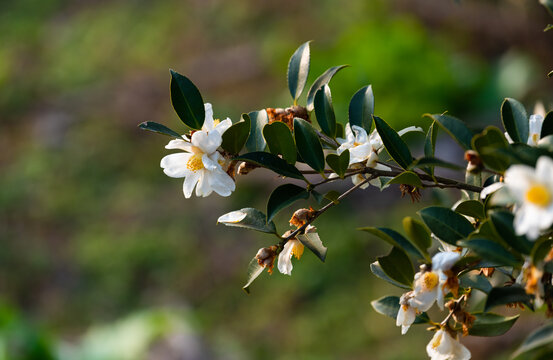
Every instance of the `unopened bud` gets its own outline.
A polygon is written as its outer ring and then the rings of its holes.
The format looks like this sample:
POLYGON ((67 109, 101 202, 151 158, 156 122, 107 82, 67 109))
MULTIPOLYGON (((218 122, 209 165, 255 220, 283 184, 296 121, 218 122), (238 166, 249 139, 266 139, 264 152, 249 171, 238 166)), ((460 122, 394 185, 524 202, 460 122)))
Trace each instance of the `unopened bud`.
POLYGON ((290 224, 299 228, 304 225, 315 217, 316 211, 312 208, 307 209, 300 209, 295 212, 289 222, 290 224))
POLYGON ((263 267, 268 269, 269 274, 271 274, 273 270, 274 264, 274 262, 276 255, 277 246, 274 245, 272 246, 259 249, 255 257, 257 260, 259 265, 263 267))
POLYGON ((467 171, 473 173, 475 173, 480 172, 483 167, 483 164, 481 159, 479 155, 476 151, 472 150, 467 150, 465 153, 465 160, 468 162, 467 167, 467 171))
POLYGON ((253 170, 259 167, 260 166, 251 163, 245 162, 243 162, 239 165, 238 170, 238 174, 241 175, 246 175, 252 171, 253 170))

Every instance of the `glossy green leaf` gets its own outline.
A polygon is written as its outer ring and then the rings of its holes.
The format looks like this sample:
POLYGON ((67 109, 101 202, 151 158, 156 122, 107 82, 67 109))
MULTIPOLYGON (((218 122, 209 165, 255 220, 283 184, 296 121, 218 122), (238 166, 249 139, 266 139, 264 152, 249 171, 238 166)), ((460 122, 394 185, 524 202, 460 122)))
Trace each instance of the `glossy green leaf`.
POLYGON ((343 178, 349 166, 349 150, 345 149, 340 155, 335 154, 331 154, 327 155, 326 160, 327 163, 334 172, 339 176, 343 178))
POLYGON ((236 155, 241 151, 245 144, 249 136, 251 123, 250 118, 248 114, 242 114, 242 118, 243 120, 234 124, 223 133, 222 138, 222 148, 228 152, 228 153, 236 155))
POLYGON ((377 132, 380 136, 385 147, 389 154, 402 168, 407 169, 413 161, 411 153, 407 145, 401 138, 385 121, 378 117, 374 116, 374 120, 377 132))
POLYGON ((377 261, 376 261, 372 263, 371 262, 370 268, 372 273, 379 278, 397 287, 404 289, 411 289, 411 285, 405 285, 394 280, 387 275, 377 261))
POLYGON ((485 166, 490 169, 501 172, 505 171, 510 164, 509 158, 504 154, 496 150, 499 149, 505 149, 509 146, 507 140, 499 128, 492 126, 486 128, 483 132, 474 136, 472 140, 472 146, 478 153, 485 166))
POLYGON ((251 120, 250 127, 250 131, 248 139, 246 143, 246 151, 251 152, 264 151, 266 147, 266 143, 262 131, 264 127, 269 121, 267 113, 264 109, 259 111, 253 111, 248 114, 251 120))
POLYGON ((531 251, 530 256, 534 265, 538 265, 542 263, 544 259, 549 253, 552 249, 553 245, 553 240, 548 239, 544 238, 540 238, 542 239, 537 240, 533 247, 531 251))
POLYGON ((259 265, 258 261, 256 257, 254 257, 250 262, 248 266, 247 275, 247 281, 243 288, 248 294, 251 293, 249 289, 251 285, 259 275, 263 272, 265 268, 263 266, 259 265))
POLYGON ((321 143, 317 134, 311 124, 304 120, 299 118, 294 118, 294 135, 298 151, 302 159, 306 163, 318 172, 322 173, 325 167, 325 159, 321 143))
MULTIPOLYGON (((396 296, 386 296, 379 299, 371 301, 371 305, 375 311, 383 315, 387 316, 391 318, 396 319, 399 311, 400 306, 399 302, 400 298, 396 296)), ((414 324, 428 323, 429 321, 428 315, 426 313, 422 313, 415 318, 414 324)))
POLYGON ((471 149, 471 142, 473 135, 466 125, 460 120, 454 117, 446 115, 432 114, 434 115, 426 114, 431 118, 440 125, 441 128, 447 133, 455 140, 466 150, 471 149))
POLYGON ((324 198, 331 201, 336 204, 339 204, 340 201, 339 198, 341 195, 342 194, 337 191, 333 190, 331 190, 324 195, 324 198))
POLYGON ((362 88, 355 93, 352 98, 349 105, 349 122, 352 126, 355 125, 362 127, 369 133, 372 126, 374 110, 374 97, 371 84, 362 88))
POLYGON ((547 322, 546 324, 535 330, 529 334, 518 349, 513 353, 512 358, 515 358, 523 354, 540 348, 549 345, 553 343, 553 322, 547 322))
POLYGON ((499 336, 504 334, 512 327, 519 317, 519 315, 512 316, 508 317, 497 314, 491 313, 474 313, 472 314, 475 318, 474 322, 472 326, 469 330, 469 335, 476 336, 490 337, 493 336, 499 336))
POLYGON ((314 100, 314 108, 317 121, 322 131, 327 135, 332 138, 336 138, 336 120, 332 102, 331 92, 329 87, 325 84, 316 92, 314 100))
POLYGON ((138 126, 140 129, 149 131, 165 135, 179 139, 182 139, 182 136, 178 134, 178 133, 167 127, 161 124, 155 122, 147 121, 139 124, 138 126))
MULTIPOLYGON (((424 145, 424 152, 425 158, 434 159, 435 151, 435 147, 437 139, 438 130, 439 126, 433 121, 428 130, 426 134, 424 145)), ((433 176, 434 174, 434 167, 435 165, 431 163, 426 165, 424 164, 418 165, 422 161, 429 161, 427 160, 419 159, 416 163, 415 167, 422 167, 424 171, 433 176)))
POLYGON ((459 213, 465 215, 478 219, 485 219, 486 217, 485 213, 484 206, 481 201, 475 200, 469 200, 461 202, 457 205, 454 211, 459 213))
POLYGON ((336 137, 339 138, 345 138, 344 124, 338 123, 336 125, 336 137))
POLYGON ((294 102, 299 98, 305 86, 309 72, 310 64, 310 41, 298 46, 298 48, 291 57, 288 64, 287 79, 289 90, 294 102))
POLYGON ((546 115, 543 122, 540 137, 541 140, 547 136, 553 135, 553 111, 549 111, 546 115))
POLYGON ((319 237, 318 233, 306 233, 297 235, 297 239, 305 246, 310 250, 323 262, 325 261, 327 252, 327 248, 323 244, 319 237))
POLYGON ((278 212, 290 205, 296 201, 302 199, 309 199, 309 192, 305 189, 299 186, 292 184, 285 184, 276 188, 271 194, 268 201, 267 206, 267 221, 271 221, 278 212))
POLYGON ((515 256, 502 246, 498 243, 487 239, 481 238, 473 238, 466 241, 462 241, 460 244, 464 247, 466 247, 472 250, 477 254, 483 258, 489 261, 507 266, 517 266, 521 265, 521 259, 515 256))
POLYGON ((473 225, 463 216, 447 208, 443 207, 431 206, 418 211, 423 221, 428 227, 437 237, 446 242, 455 245, 458 239, 459 240, 467 237, 474 229, 473 225))
POLYGON ((523 303, 533 311, 533 306, 531 302, 532 296, 528 295, 523 288, 519 285, 514 285, 507 287, 494 287, 489 293, 486 301, 485 308, 486 312, 492 308, 496 306, 511 304, 516 303, 523 303))
POLYGON ((496 211, 490 214, 490 219, 491 223, 498 236, 507 244, 517 251, 524 254, 530 254, 533 244, 523 236, 516 236, 513 224, 514 219, 514 215, 507 211, 496 211))
POLYGON ((297 157, 297 152, 294 140, 289 128, 284 122, 273 122, 273 123, 265 125, 263 129, 263 135, 270 151, 272 153, 276 155, 280 154, 291 165, 295 164, 297 157))
POLYGON ((171 77, 171 98, 173 107, 177 114, 184 124, 193 129, 200 130, 203 124, 205 119, 205 112, 204 103, 200 93, 196 86, 186 77, 170 69, 171 77))
POLYGON ((420 179, 414 172, 410 171, 404 171, 396 176, 390 180, 389 180, 387 184, 405 184, 420 188, 423 187, 420 179))
POLYGON ((382 257, 378 257, 377 260, 383 271, 391 278, 396 281, 405 285, 411 286, 415 274, 413 268, 411 261, 405 252, 397 247, 393 247, 391 252, 386 256, 382 257))
POLYGON ((252 208, 244 208, 239 210, 230 212, 219 217, 218 222, 231 227, 239 227, 267 233, 277 233, 275 225, 272 221, 266 222, 267 216, 259 210, 252 208))
POLYGON ((289 164, 284 160, 273 154, 265 152, 253 152, 244 154, 234 159, 239 160, 251 163, 271 170, 283 176, 288 177, 305 180, 304 176, 301 173, 297 168, 289 164))
POLYGON ((426 227, 422 223, 411 217, 405 217, 402 222, 404 230, 413 245, 425 254, 427 254, 427 249, 432 245, 432 241, 430 233, 426 227))
POLYGON ((350 65, 343 65, 339 66, 336 66, 328 69, 314 81, 309 90, 307 96, 307 102, 306 107, 309 112, 313 111, 314 107, 314 100, 316 92, 324 85, 329 83, 335 74, 342 69, 350 65))
POLYGON ((421 168, 423 169, 429 167, 436 167, 447 168, 455 170, 461 170, 464 168, 460 166, 452 163, 450 163, 445 161, 434 157, 428 157, 424 157, 416 160, 412 166, 414 168, 421 168))
POLYGON ((527 112, 522 104, 516 100, 511 98, 506 98, 503 102, 501 108, 501 120, 506 131, 514 142, 525 143, 527 142, 529 133, 529 125, 527 112))
POLYGON ((377 228, 375 227, 365 227, 356 229, 358 230, 367 232, 387 242, 395 247, 405 250, 408 253, 418 259, 425 259, 425 249, 420 249, 413 243, 407 239, 397 232, 391 229, 382 227, 377 228))
POLYGON ((469 287, 480 290, 486 294, 490 292, 492 288, 492 285, 486 277, 482 275, 471 273, 469 272, 459 277, 460 286, 465 288, 469 287))

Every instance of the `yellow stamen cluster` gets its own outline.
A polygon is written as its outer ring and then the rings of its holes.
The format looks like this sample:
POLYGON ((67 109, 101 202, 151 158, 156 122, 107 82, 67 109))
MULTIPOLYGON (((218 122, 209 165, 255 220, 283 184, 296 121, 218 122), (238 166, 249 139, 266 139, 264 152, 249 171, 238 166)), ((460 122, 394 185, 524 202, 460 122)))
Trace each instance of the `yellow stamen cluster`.
POLYGON ((541 184, 533 184, 528 190, 525 195, 527 201, 533 204, 538 206, 543 207, 547 206, 551 201, 551 195, 548 188, 541 184))
POLYGON ((292 252, 293 256, 295 256, 298 261, 301 257, 304 251, 304 245, 298 240, 294 240, 296 241, 294 245, 293 244, 292 252))
POLYGON ((423 288, 428 291, 433 289, 437 286, 439 281, 438 276, 435 272, 425 272, 422 279, 423 288))
POLYGON ((190 158, 187 163, 187 169, 188 169, 192 171, 197 171, 203 169, 204 167, 201 154, 195 154, 190 157, 190 158))

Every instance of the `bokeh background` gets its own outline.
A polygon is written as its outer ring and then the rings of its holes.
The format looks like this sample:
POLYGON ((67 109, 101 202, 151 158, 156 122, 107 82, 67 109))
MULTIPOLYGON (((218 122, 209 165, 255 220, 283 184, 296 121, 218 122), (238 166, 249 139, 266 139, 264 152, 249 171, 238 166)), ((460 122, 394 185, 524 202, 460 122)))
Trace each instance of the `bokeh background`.
MULTIPOLYGON (((263 108, 290 106, 285 74, 288 58, 301 43, 312 39, 310 82, 331 65, 351 64, 334 78, 331 84, 338 119, 345 124, 349 99, 358 88, 372 83, 376 99, 376 113, 398 129, 412 124, 429 126, 421 114, 449 112, 477 127, 499 122, 499 106, 506 95, 523 101, 530 112, 537 99, 549 105, 553 88, 546 75, 552 65, 551 34, 542 31, 551 19, 537 1, 429 0, 240 0, 126 0, 7 0, 0 4, 0 359, 84 359, 105 360, 152 359, 423 359, 430 334, 417 328, 402 337, 392 321, 372 311, 370 300, 399 291, 370 275, 369 264, 389 249, 355 227, 385 225, 401 231, 401 218, 436 200, 452 204, 455 198, 424 191, 422 203, 412 205, 394 188, 382 193, 372 187, 327 213, 316 225, 329 251, 325 265, 309 253, 294 265, 293 277, 263 274, 252 287, 249 297, 242 290, 247 264, 259 247, 270 245, 272 238, 243 230, 215 226, 218 215, 247 206, 262 208, 277 179, 262 169, 238 180, 238 190, 229 198, 183 199, 182 181, 166 177, 158 166, 168 138, 139 131, 137 123, 154 120, 175 129, 183 128, 171 107, 169 95, 169 67, 189 76, 201 90, 205 101, 213 102, 216 116, 237 121, 240 113, 263 108)), ((476 359, 505 359, 537 320, 520 321, 507 335, 496 339, 464 339, 476 359)), ((439 156, 461 164, 461 151, 441 136, 439 156)), ((284 233, 291 209, 277 216, 277 225, 284 233)), ((416 144, 422 137, 410 134, 409 140, 416 144)))

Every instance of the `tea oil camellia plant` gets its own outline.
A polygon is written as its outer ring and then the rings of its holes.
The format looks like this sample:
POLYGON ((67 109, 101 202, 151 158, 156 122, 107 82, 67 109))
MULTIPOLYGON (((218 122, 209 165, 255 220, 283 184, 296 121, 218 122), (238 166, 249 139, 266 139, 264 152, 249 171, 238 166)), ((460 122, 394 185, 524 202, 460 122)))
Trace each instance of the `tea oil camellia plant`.
MULTIPOLYGON (((427 114, 429 128, 410 127, 396 132, 386 120, 375 115, 375 99, 370 84, 353 93, 347 114, 335 114, 329 82, 346 66, 332 67, 319 76, 307 90, 306 104, 297 102, 306 88, 310 65, 310 45, 307 41, 295 51, 288 64, 287 79, 292 105, 287 108, 270 108, 244 113, 239 121, 218 120, 210 103, 205 103, 198 88, 185 76, 171 70, 171 98, 174 109, 186 127, 185 131, 175 131, 161 124, 146 122, 139 127, 171 137, 165 148, 177 151, 164 157, 160 165, 168 176, 183 179, 183 196, 232 195, 237 177, 247 175, 258 167, 277 173, 282 182, 269 196, 266 209, 242 208, 220 216, 217 222, 227 226, 255 230, 276 239, 273 245, 257 250, 249 266, 245 291, 263 271, 273 272, 275 264, 282 274, 292 275, 293 261, 299 260, 306 248, 324 262, 327 250, 313 223, 328 210, 356 191, 372 187, 384 190, 392 184, 399 184, 402 192, 417 200, 425 188, 458 189, 459 200, 453 208, 432 206, 420 209, 417 214, 403 219, 404 236, 395 229, 379 227, 360 228, 392 245, 392 250, 370 265, 373 274, 403 290, 402 296, 385 296, 371 302, 374 310, 395 320, 401 334, 407 333, 413 324, 432 332, 426 351, 430 359, 470 359, 470 351, 459 341, 464 336, 497 336, 508 332, 520 315, 504 316, 494 312, 505 306, 543 312, 546 318, 553 318, 553 111, 546 114, 542 105, 529 115, 524 105, 515 99, 505 98, 499 109, 503 127, 488 126, 480 133, 474 133, 460 120, 449 114, 427 114), (465 159, 457 165, 436 157, 436 138, 440 131, 452 137, 465 152, 465 159), (424 156, 415 158, 401 135, 411 131, 424 133, 424 156), (279 231, 272 220, 281 211, 290 212, 292 230, 279 231), (321 184, 344 182, 352 185, 342 193, 333 190, 324 194, 319 192, 321 184), (464 174, 465 182, 436 175, 437 168, 453 169, 464 174), (293 209, 294 202, 312 197, 320 204, 318 208, 293 209), (431 318, 426 312, 435 306, 443 312, 440 318, 431 318), (344 127, 336 119, 347 117, 348 121, 344 127), (440 247, 436 253, 429 252, 434 243, 440 247), (484 298, 480 305, 473 298, 484 298)), ((543 326, 530 333, 512 356, 539 359, 553 358, 553 321, 547 320, 543 326)), ((550 11, 552 2, 542 0, 550 11)))

